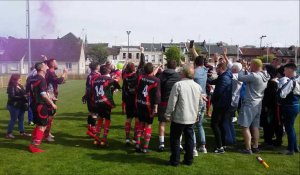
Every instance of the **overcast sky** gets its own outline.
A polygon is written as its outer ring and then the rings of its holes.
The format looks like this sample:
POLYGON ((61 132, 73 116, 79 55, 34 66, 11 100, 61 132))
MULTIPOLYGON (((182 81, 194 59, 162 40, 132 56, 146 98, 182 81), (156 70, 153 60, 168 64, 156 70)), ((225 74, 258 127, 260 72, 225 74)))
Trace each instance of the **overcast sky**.
MULTIPOLYGON (((259 37, 262 35, 268 35, 263 40, 263 45, 270 44, 274 46, 284 46, 295 45, 299 39, 299 1, 227 1, 148 1, 56 1, 30 1, 31 21, 31 32, 32 38, 55 38, 71 32, 79 37, 87 34, 88 41, 91 43, 100 42, 107 42, 111 45, 120 44, 127 45, 127 30, 131 31, 130 38, 131 44, 136 45, 142 42, 168 42, 172 39, 176 42, 185 41, 188 39, 193 39, 197 41, 217 42, 222 41, 232 44, 247 45, 259 45, 259 37)), ((0 36, 12 36, 20 38, 26 38, 26 1, 0 1, 0 36)))

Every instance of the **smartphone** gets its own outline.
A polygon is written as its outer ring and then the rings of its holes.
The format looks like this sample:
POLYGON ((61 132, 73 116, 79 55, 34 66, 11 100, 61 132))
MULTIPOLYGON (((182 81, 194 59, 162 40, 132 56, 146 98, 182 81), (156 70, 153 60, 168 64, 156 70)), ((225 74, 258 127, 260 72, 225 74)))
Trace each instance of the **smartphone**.
POLYGON ((189 48, 193 48, 194 44, 194 40, 191 40, 190 43, 189 48))

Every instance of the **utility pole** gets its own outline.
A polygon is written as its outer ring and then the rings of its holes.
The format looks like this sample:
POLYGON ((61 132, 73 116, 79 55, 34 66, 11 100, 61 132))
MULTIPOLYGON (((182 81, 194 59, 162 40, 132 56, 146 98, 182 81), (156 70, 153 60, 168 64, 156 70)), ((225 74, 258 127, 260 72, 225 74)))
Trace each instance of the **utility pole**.
POLYGON ((27 22, 26 28, 27 26, 27 31, 28 47, 28 75, 30 72, 32 64, 31 59, 31 46, 30 31, 30 11, 29 4, 29 0, 27 0, 27 6, 26 13, 27 11, 26 15, 27 14, 26 18, 27 16, 26 20, 27 18, 26 22, 27 22))

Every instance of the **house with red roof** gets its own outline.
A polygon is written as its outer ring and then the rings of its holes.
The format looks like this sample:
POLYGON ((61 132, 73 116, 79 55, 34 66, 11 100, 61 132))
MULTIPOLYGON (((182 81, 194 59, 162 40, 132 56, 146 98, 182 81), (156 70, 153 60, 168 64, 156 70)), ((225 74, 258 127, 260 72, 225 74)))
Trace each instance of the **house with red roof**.
MULTIPOLYGON (((31 54, 32 66, 36 62, 43 61, 43 54, 49 59, 53 58, 57 60, 58 66, 58 73, 62 72, 63 68, 68 68, 70 74, 85 74, 85 63, 84 44, 82 40, 71 33, 69 33, 61 38, 53 39, 31 39, 31 54)), ((0 37, 0 74, 8 74, 15 73, 26 74, 29 72, 28 59, 28 39, 19 39, 11 37, 6 38, 0 37)))

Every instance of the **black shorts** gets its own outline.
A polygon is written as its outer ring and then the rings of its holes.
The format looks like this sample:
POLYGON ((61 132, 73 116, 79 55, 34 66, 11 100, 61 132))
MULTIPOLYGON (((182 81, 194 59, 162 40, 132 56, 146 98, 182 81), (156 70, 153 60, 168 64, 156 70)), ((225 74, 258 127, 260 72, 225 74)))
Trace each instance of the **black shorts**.
POLYGON ((151 124, 153 123, 154 115, 149 113, 149 112, 148 108, 144 105, 139 105, 138 103, 137 108, 137 116, 140 122, 147 123, 147 124, 151 124))
MULTIPOLYGON (((56 112, 56 109, 53 109, 52 106, 48 105, 48 115, 51 116, 55 116, 56 112)), ((54 104, 56 104, 56 101, 53 101, 54 104)))
POLYGON ((95 107, 94 107, 90 101, 91 100, 87 100, 87 107, 89 112, 92 113, 96 113, 95 107))
POLYGON ((134 97, 132 98, 126 98, 125 100, 125 104, 127 120, 128 118, 132 118, 136 117, 136 108, 135 99, 134 97))
POLYGON ((46 104, 38 104, 36 105, 32 105, 33 119, 33 121, 36 125, 41 126, 47 126, 48 122, 48 117, 49 119, 48 112, 48 108, 46 104))
POLYGON ((98 117, 101 117, 106 119, 111 120, 111 112, 112 108, 111 107, 104 104, 97 104, 95 108, 96 112, 98 115, 98 117))

